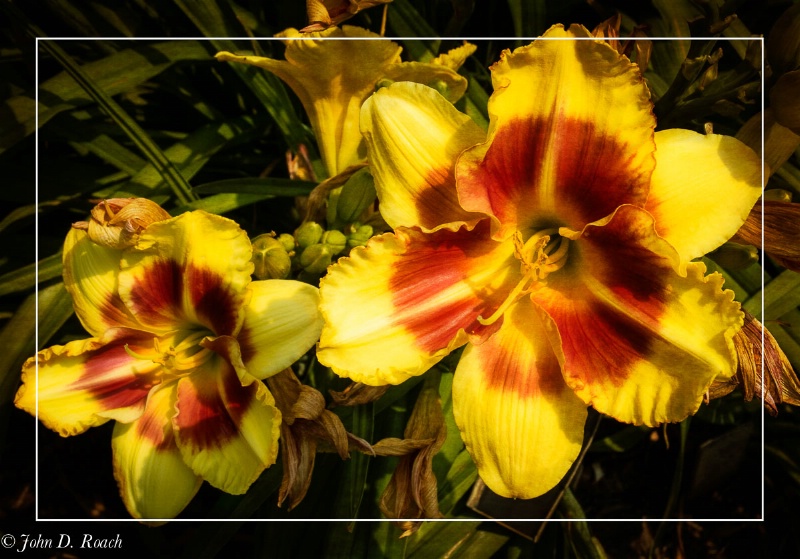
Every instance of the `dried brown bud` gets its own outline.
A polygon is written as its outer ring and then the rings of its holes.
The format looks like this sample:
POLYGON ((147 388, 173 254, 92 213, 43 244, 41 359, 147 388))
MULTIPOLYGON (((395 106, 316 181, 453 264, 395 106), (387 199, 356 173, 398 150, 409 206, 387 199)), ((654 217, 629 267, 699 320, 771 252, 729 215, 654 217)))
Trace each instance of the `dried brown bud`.
MULTIPOLYGON (((376 454, 381 455, 402 456, 380 500, 381 511, 388 518, 441 518, 437 495, 437 482, 432 469, 433 456, 438 452, 446 439, 447 431, 438 391, 440 375, 431 370, 427 375, 424 386, 417 399, 415 406, 404 433, 404 439, 385 439, 372 446, 376 454)), ((404 531, 401 538, 412 534, 421 526, 421 521, 403 521, 398 524, 404 531)))
POLYGON ((120 250, 132 246, 136 243, 141 232, 152 223, 165 220, 171 217, 166 211, 153 201, 145 198, 116 198, 101 201, 95 200, 96 205, 91 211, 91 217, 89 221, 75 222, 73 228, 86 230, 91 240, 100 245, 120 250))
POLYGON ((352 406, 364 404, 375 401, 385 394, 390 385, 378 386, 371 386, 360 383, 352 383, 344 390, 339 392, 330 390, 329 393, 332 398, 332 405, 339 406, 352 406))
POLYGON ((265 380, 282 415, 280 443, 283 467, 283 476, 278 499, 278 505, 289 499, 289 511, 297 506, 304 498, 310 484, 317 451, 334 451, 343 459, 348 459, 350 449, 373 455, 371 446, 365 441, 346 431, 339 417, 325 408, 325 401, 321 393, 312 387, 301 384, 291 369, 287 369, 265 380))
POLYGON ((329 27, 340 24, 361 11, 378 5, 390 3, 393 0, 307 0, 307 13, 309 25, 301 30, 301 32, 310 32, 321 31, 329 27))
POLYGON ((740 229, 731 240, 738 243, 754 245, 760 247, 762 230, 761 223, 761 214, 763 206, 764 220, 763 234, 764 248, 768 255, 774 259, 783 266, 794 271, 800 271, 800 204, 770 200, 757 202, 740 229))
POLYGON ((745 320, 743 328, 733 338, 739 364, 735 378, 713 383, 709 391, 709 399, 726 395, 739 383, 746 401, 751 401, 754 396, 762 397, 767 411, 774 416, 778 413, 778 405, 783 403, 800 406, 800 383, 787 358, 770 332, 749 313, 745 312, 745 320), (761 348, 762 333, 764 342, 763 361, 761 348))

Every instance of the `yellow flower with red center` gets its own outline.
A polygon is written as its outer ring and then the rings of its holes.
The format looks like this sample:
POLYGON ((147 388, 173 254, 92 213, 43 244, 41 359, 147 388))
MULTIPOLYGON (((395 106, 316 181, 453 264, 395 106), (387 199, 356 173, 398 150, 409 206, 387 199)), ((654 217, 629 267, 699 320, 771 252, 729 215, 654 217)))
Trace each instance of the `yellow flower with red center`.
POLYGON ((314 344, 321 328, 316 287, 290 280, 252 281, 251 245, 247 236, 234 221, 198 210, 150 224, 140 232, 135 245, 122 251, 94 243, 85 230, 71 229, 64 246, 64 281, 79 319, 93 337, 45 349, 23 364, 23 383, 14 403, 63 436, 75 435, 111 420, 116 420, 112 441, 114 471, 125 506, 137 518, 173 518, 190 502, 203 480, 228 493, 243 494, 264 469, 276 461, 281 415, 263 380, 287 368, 314 344))
POLYGON ((733 376, 737 365, 731 337, 742 327, 743 315, 719 274, 706 275, 705 265, 690 261, 719 246, 735 233, 760 195, 761 163, 754 152, 736 139, 675 129, 654 132, 656 124, 647 87, 637 66, 579 26, 555 26, 539 41, 505 54, 491 69, 494 92, 490 98, 488 135, 431 88, 400 82, 378 91, 361 108, 361 126, 384 217, 395 233, 376 237, 331 268, 321 284, 321 309, 325 320, 317 358, 338 374, 369 385, 396 384, 424 372, 450 352, 466 344, 454 378, 453 399, 457 425, 484 481, 492 490, 507 497, 532 498, 550 489, 565 475, 581 449, 587 404, 621 421, 649 425, 682 420, 696 411, 713 380, 733 376))

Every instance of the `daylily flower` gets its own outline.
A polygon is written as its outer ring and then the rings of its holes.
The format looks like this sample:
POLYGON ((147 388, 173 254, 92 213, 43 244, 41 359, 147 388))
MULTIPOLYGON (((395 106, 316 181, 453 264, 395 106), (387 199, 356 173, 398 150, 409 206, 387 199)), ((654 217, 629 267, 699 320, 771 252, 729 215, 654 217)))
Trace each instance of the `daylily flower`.
POLYGON ((731 337, 742 327, 743 314, 718 274, 705 275, 705 265, 690 261, 721 245, 738 230, 760 193, 760 161, 753 151, 733 138, 675 129, 656 132, 649 93, 637 66, 579 26, 554 26, 543 39, 504 55, 491 69, 495 92, 490 97, 488 135, 429 87, 399 82, 376 92, 362 107, 361 124, 383 214, 395 232, 377 237, 331 267, 321 286, 321 309, 325 319, 317 359, 338 374, 369 385, 396 384, 424 372, 451 351, 466 344, 454 377, 453 402, 456 421, 481 477, 494 492, 507 497, 532 498, 555 486, 579 455, 588 405, 623 422, 650 425, 681 420, 696 411, 713 379, 732 377, 737 365, 731 337))
POLYGON ((190 502, 203 480, 228 493, 243 494, 264 469, 276 461, 281 415, 263 380, 285 369, 314 344, 321 328, 317 288, 296 281, 282 280, 252 281, 251 242, 235 222, 199 210, 150 225, 140 233, 137 244, 123 252, 93 243, 84 230, 71 229, 64 244, 64 284, 72 297, 76 314, 93 338, 47 348, 23 364, 23 383, 14 403, 40 419, 46 426, 64 436, 77 435, 94 426, 116 419, 112 441, 114 471, 125 506, 135 518, 173 518, 190 502))
POLYGON ((380 81, 414 81, 431 85, 438 84, 453 103, 466 91, 467 81, 455 71, 475 47, 471 45, 461 47, 428 63, 404 62, 400 60, 401 47, 367 30, 352 26, 330 28, 320 32, 303 34, 294 29, 287 29, 278 35, 288 40, 284 61, 255 56, 241 56, 226 52, 217 53, 216 58, 221 61, 244 63, 259 67, 271 72, 287 83, 299 98, 311 122, 325 168, 332 177, 363 161, 365 154, 358 122, 361 104, 370 96, 380 81))

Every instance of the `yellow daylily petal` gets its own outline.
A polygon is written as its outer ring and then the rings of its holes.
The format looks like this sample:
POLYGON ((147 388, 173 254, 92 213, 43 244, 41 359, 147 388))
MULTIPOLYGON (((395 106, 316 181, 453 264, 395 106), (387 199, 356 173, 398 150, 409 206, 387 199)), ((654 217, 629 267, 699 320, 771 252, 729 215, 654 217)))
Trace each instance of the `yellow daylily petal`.
POLYGON ((248 384, 244 385, 240 379, 243 368, 240 357, 230 348, 221 347, 236 342, 231 337, 221 337, 214 349, 226 353, 210 360, 204 368, 178 381, 176 405, 178 412, 173 421, 177 444, 185 461, 194 472, 215 487, 231 494, 243 494, 265 469, 276 462, 281 416, 272 396, 261 381, 251 377, 245 379, 248 384), (234 359, 239 362, 232 366, 226 359, 234 359))
POLYGON ((299 40, 288 40, 284 61, 254 56, 239 56, 224 52, 216 55, 218 60, 250 64, 272 72, 288 84, 299 98, 309 117, 318 142, 323 162, 330 175, 334 176, 363 159, 363 150, 360 154, 361 137, 358 127, 359 110, 364 100, 373 92, 376 82, 382 78, 386 67, 399 61, 401 49, 398 45, 364 29, 351 26, 334 27, 321 32, 302 35, 293 29, 286 30, 282 36, 299 40), (335 40, 340 38, 369 40, 335 40))
POLYGON ((621 421, 652 426, 665 422, 680 421, 697 410, 708 387, 715 378, 729 378, 737 370, 732 338, 743 322, 743 315, 731 292, 722 290, 723 279, 718 273, 704 277, 705 267, 702 263, 688 263, 685 277, 676 273, 678 258, 676 251, 655 233, 653 219, 645 210, 631 206, 623 206, 605 222, 588 225, 582 233, 561 232, 571 238, 570 258, 575 264, 549 276, 547 282, 534 287, 531 297, 552 319, 557 329, 547 331, 559 359, 566 383, 586 402, 596 409, 621 421))
POLYGON ((559 364, 545 333, 546 328, 529 298, 524 298, 509 310, 499 331, 481 345, 467 345, 458 365, 453 382, 453 402, 455 419, 467 448, 477 466, 479 475, 491 490, 505 497, 527 499, 541 495, 556 485, 566 474, 581 451, 587 407, 564 382, 559 364))
POLYGON ((248 372, 259 379, 263 379, 287 368, 312 347, 319 338, 322 327, 322 317, 319 311, 319 293, 317 288, 302 282, 291 280, 266 280, 251 283, 252 298, 246 308, 243 328, 237 338, 241 348, 244 365, 248 372))
POLYGON ((357 249, 330 269, 321 282, 321 311, 325 319, 317 354, 319 361, 330 367, 338 374, 369 385, 396 384, 422 373, 470 337, 483 338, 500 326, 497 322, 487 327, 479 323, 478 316, 490 317, 502 303, 518 280, 510 263, 514 261, 513 246, 492 241, 488 235, 488 226, 475 230, 439 231, 430 235, 406 229, 371 239, 366 247, 357 249))
POLYGON ((672 129, 657 132, 655 136, 656 146, 656 167, 652 176, 650 192, 645 208, 654 216, 657 232, 677 250, 684 263, 709 252, 724 243, 741 227, 761 193, 761 163, 754 151, 735 138, 718 135, 704 135, 688 130, 672 129))
POLYGON ((153 351, 153 334, 118 327, 108 330, 102 337, 71 342, 64 346, 57 345, 42 351, 24 363, 22 377, 23 383, 16 396, 15 405, 32 414, 36 414, 37 390, 38 386, 38 416, 44 425, 64 436, 80 434, 90 427, 100 425, 113 418, 127 423, 139 417, 144 409, 146 397, 152 387, 159 383, 162 366, 151 361, 135 357, 132 353, 144 354, 153 351))
POLYGON ((391 227, 418 226, 425 231, 433 231, 445 227, 455 231, 463 223, 476 221, 482 215, 465 212, 460 206, 455 188, 454 167, 456 159, 463 150, 483 140, 486 135, 469 117, 459 112, 436 91, 418 84, 403 82, 381 89, 365 102, 361 112, 361 128, 366 141, 371 168, 380 202, 381 214, 391 227))
POLYGON ((506 51, 491 69, 494 88, 489 104, 490 125, 488 141, 465 152, 459 160, 456 173, 459 198, 464 209, 493 215, 496 238, 506 238, 512 234, 554 219, 574 229, 581 229, 586 223, 605 217, 623 203, 644 204, 653 164, 653 131, 655 124, 648 91, 638 67, 602 41, 565 39, 587 39, 591 34, 584 28, 573 24, 566 32, 561 25, 553 27, 540 39, 511 53, 506 51))
POLYGON ((460 46, 450 50, 446 53, 441 54, 430 61, 434 64, 439 64, 445 66, 454 70, 458 70, 477 49, 477 45, 466 42, 460 46))
POLYGON ((162 332, 201 325, 217 335, 236 334, 241 327, 253 265, 250 260, 252 249, 248 237, 234 221, 202 211, 193 211, 150 226, 144 231, 135 247, 125 253, 119 278, 119 293, 128 308, 149 331, 162 332))
POLYGON ((411 61, 390 65, 386 70, 385 78, 395 82, 412 82, 434 88, 451 103, 457 102, 465 93, 468 85, 466 78, 444 65, 411 61))
POLYGON ((112 442, 114 472, 124 504, 134 518, 170 519, 180 513, 197 493, 202 481, 184 461, 174 439, 171 419, 175 414, 175 383, 153 391, 148 398, 145 410, 141 417, 132 423, 124 424, 119 422, 115 425, 112 442))
POLYGON ((63 278, 65 287, 72 297, 75 311, 85 329, 94 336, 101 336, 107 329, 115 326, 140 327, 139 323, 129 312, 117 293, 122 252, 116 249, 102 246, 93 242, 85 231, 72 228, 66 236, 63 253, 63 278))

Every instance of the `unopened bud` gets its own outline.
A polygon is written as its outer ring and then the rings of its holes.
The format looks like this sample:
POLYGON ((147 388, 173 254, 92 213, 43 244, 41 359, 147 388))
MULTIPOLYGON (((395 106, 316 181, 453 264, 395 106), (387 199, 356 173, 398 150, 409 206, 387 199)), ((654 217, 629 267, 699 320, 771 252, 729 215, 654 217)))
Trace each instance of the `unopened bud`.
POLYGON ((373 228, 369 225, 360 225, 351 233, 347 237, 347 243, 349 248, 353 248, 359 246, 364 246, 373 234, 373 228))
POLYGON ((294 236, 287 233, 283 233, 277 237, 278 240, 286 251, 289 253, 293 252, 296 248, 296 242, 294 236))
POLYGON ((754 263, 758 262, 758 251, 754 246, 740 244, 733 242, 727 242, 709 255, 713 260, 724 268, 729 269, 745 269, 754 263))
POLYGON ((283 245, 272 235, 268 234, 257 236, 252 242, 253 250, 252 260, 254 264, 254 275, 258 280, 271 279, 283 279, 289 276, 291 269, 291 260, 283 245))
POLYGON ((339 222, 344 224, 351 223, 359 219, 360 215, 376 200, 376 192, 373 178, 367 166, 353 174, 347 182, 343 185, 336 204, 336 215, 339 222))
POLYGON ((302 249, 309 247, 318 243, 320 240, 324 231, 321 225, 313 221, 309 221, 302 224, 295 232, 294 236, 298 246, 302 249))
POLYGON ((323 273, 331 263, 333 254, 328 246, 321 244, 315 244, 304 249, 298 261, 306 273, 319 275, 323 273))
POLYGON ((337 230, 332 230, 330 231, 326 231, 323 235, 320 242, 326 246, 331 250, 332 255, 337 255, 345 249, 347 245, 347 239, 343 233, 337 230))

